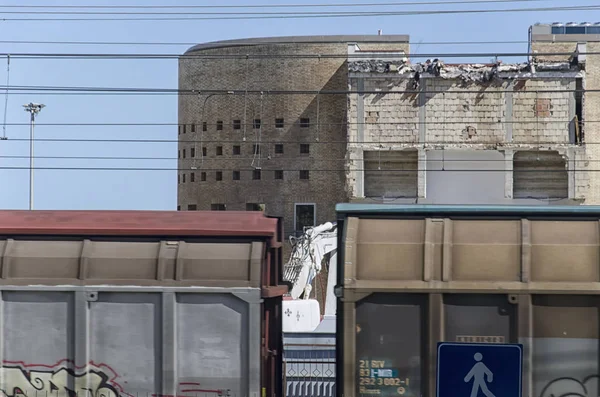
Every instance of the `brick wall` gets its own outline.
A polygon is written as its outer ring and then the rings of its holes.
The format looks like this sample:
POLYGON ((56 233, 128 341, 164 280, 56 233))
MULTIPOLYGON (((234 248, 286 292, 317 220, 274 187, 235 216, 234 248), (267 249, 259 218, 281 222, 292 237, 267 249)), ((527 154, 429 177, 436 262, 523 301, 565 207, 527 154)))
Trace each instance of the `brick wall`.
POLYGON ((554 79, 544 79, 542 80, 521 80, 517 82, 513 95, 513 112, 512 116, 513 122, 512 129, 513 143, 535 143, 540 142, 569 143, 570 105, 575 93, 569 92, 571 79, 558 80, 554 79), (539 91, 563 91, 561 92, 537 92, 539 91))
MULTIPOLYGON (((347 43, 301 43, 297 44, 266 44, 201 50, 182 57, 179 62, 179 88, 187 90, 263 90, 263 96, 252 94, 246 100, 243 95, 225 95, 211 96, 202 109, 206 96, 179 95, 179 124, 187 124, 186 134, 179 134, 179 151, 186 149, 187 157, 179 159, 180 175, 186 173, 186 183, 178 184, 178 203, 183 211, 190 204, 196 204, 198 210, 209 210, 214 203, 226 204, 228 210, 245 210, 247 202, 265 204, 266 213, 284 217, 285 232, 292 232, 294 227, 294 203, 316 203, 316 224, 335 220, 335 204, 347 201, 345 177, 347 99, 345 95, 269 94, 269 90, 295 91, 300 90, 346 90, 348 81, 346 58, 284 58, 285 55, 347 54, 347 43), (241 59, 193 59, 193 54, 212 55, 242 55, 241 59), (261 180, 252 179, 253 167, 261 166, 261 180), (261 59, 243 57, 249 53, 270 55, 261 59), (251 120, 261 118, 262 129, 253 128, 251 120), (309 128, 303 128, 299 122, 300 118, 310 118, 309 128), (253 150, 253 144, 261 144, 261 156, 256 156, 253 150), (284 128, 277 128, 274 121, 279 118, 284 118, 284 128), (300 179, 300 170, 309 170, 309 179, 300 179), (201 147, 206 147, 207 157, 200 161, 201 147), (241 120, 241 129, 233 129, 234 120, 241 120), (196 147, 196 158, 190 158, 189 154, 192 147, 196 147), (301 153, 301 144, 308 145, 309 153, 301 153), (233 171, 240 171, 240 180, 233 180, 233 171), (275 145, 283 145, 283 153, 276 153, 275 145), (223 130, 216 130, 217 121, 223 121, 223 130), (276 179, 276 173, 283 171, 284 180, 276 179), (190 172, 195 172, 195 183, 190 183, 190 172), (190 124, 197 124, 196 133, 191 133, 190 124), (222 172, 222 181, 216 181, 216 172, 222 172), (207 122, 207 132, 202 132, 202 121, 207 122), (206 181, 201 181, 200 172, 206 172, 206 181), (240 154, 234 154, 234 146, 240 146, 240 154), (222 155, 217 155, 217 147, 222 147, 222 155), (202 144, 191 141, 203 140, 202 144), (191 170, 194 165, 199 169, 191 170)), ((365 49, 408 49, 406 43, 360 45, 365 49)))
MULTIPOLYGON (((497 150, 498 145, 509 150, 537 149, 541 144, 544 149, 553 148, 559 151, 572 171, 570 198, 586 198, 590 177, 585 159, 585 149, 572 145, 570 139, 570 122, 574 114, 575 95, 571 91, 575 86, 575 79, 570 77, 512 80, 491 84, 473 84, 466 86, 456 80, 429 77, 421 79, 423 94, 407 94, 402 91, 411 90, 409 80, 400 76, 362 75, 351 75, 351 89, 357 89, 362 86, 368 91, 381 91, 381 94, 351 95, 349 99, 349 135, 347 180, 349 193, 355 198, 367 193, 367 173, 359 171, 368 167, 364 151, 393 151, 426 146, 425 150, 421 149, 420 158, 425 158, 427 148, 435 147, 497 150)), ((424 172, 419 172, 419 192, 425 192, 424 172)), ((420 161, 419 170, 425 169, 425 161, 420 161)), ((512 182, 507 193, 508 198, 512 191, 512 182)))

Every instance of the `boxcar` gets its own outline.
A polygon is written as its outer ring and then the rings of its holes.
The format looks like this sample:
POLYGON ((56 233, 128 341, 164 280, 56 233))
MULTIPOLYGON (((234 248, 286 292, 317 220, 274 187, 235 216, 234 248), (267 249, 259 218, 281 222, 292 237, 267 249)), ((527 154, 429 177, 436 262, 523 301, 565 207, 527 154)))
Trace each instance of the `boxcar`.
POLYGON ((276 396, 281 394, 281 300, 288 287, 280 285, 282 226, 281 219, 269 218, 257 212, 85 211, 0 211, 0 323, 2 375, 0 388, 8 395, 66 396, 87 395, 110 397, 133 396, 232 396, 247 397, 276 396))
POLYGON ((479 343, 518 343, 523 345, 522 396, 538 397, 565 396, 596 397, 598 390, 600 347, 600 257, 599 252, 600 206, 563 206, 410 206, 341 204, 337 206, 339 231, 338 280, 336 291, 338 298, 336 351, 338 396, 436 396, 437 343, 441 341, 479 343), (386 368, 394 376, 382 380, 375 378, 373 368, 386 368))

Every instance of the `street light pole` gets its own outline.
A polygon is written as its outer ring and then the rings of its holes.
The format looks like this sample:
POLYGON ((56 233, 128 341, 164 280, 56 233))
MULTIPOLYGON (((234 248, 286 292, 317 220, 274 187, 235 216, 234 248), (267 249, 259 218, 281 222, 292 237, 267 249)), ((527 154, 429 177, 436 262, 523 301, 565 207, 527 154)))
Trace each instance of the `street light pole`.
POLYGON ((29 156, 30 160, 30 170, 29 193, 29 210, 33 210, 33 191, 34 181, 33 170, 34 162, 33 164, 34 154, 34 134, 35 118, 37 115, 45 105, 43 104, 30 103, 23 106, 25 111, 30 113, 30 152, 29 156))

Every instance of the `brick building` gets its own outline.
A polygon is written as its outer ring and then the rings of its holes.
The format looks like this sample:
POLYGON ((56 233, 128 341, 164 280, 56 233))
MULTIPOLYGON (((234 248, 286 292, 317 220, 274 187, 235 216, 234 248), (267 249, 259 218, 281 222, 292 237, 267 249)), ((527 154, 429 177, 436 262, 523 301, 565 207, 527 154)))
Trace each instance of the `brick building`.
MULTIPOLYGON (((578 40, 593 39, 594 35, 576 38, 563 35, 568 45, 552 43, 543 48, 540 41, 549 39, 534 33, 531 37, 533 49, 569 52, 567 56, 538 58, 518 64, 446 64, 439 59, 421 63, 411 63, 406 60, 349 59, 349 75, 351 91, 363 92, 350 95, 348 142, 349 162, 347 176, 348 188, 353 201, 452 204, 587 204, 596 202, 599 194, 590 192, 590 183, 597 190, 596 173, 590 172, 598 158, 595 152, 598 145, 586 145, 595 134, 596 124, 583 122, 592 119, 592 108, 598 108, 588 95, 575 92, 597 79, 590 65, 590 58, 575 55, 578 40)), ((550 40, 561 41, 554 34, 550 40)))
POLYGON ((499 204, 600 204, 600 172, 593 172, 600 163, 600 96, 600 55, 588 54, 600 50, 600 25, 537 25, 530 27, 530 49, 538 54, 517 64, 455 65, 436 60, 424 63, 409 62, 409 36, 309 36, 227 41, 196 45, 180 57, 179 70, 179 165, 178 206, 180 210, 264 210, 270 214, 284 216, 287 234, 334 219, 334 204, 343 201, 499 204), (347 90, 360 92, 339 95, 347 90))
POLYGON ((349 46, 370 50, 408 51, 409 36, 368 36, 327 36, 283 37, 227 41, 201 44, 189 49, 179 60, 179 111, 178 210, 265 210, 269 215, 283 216, 287 234, 334 219, 336 203, 347 201, 345 176, 347 95, 320 93, 348 90, 347 55, 349 46), (303 91, 309 93, 293 94, 289 91, 303 91))

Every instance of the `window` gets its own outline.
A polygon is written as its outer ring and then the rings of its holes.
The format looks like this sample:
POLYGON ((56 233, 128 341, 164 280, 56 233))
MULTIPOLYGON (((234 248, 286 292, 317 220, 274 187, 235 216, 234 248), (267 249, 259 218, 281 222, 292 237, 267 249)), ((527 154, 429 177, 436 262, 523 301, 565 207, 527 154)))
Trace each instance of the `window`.
POLYGON ((207 131, 207 122, 203 122, 202 127, 202 129, 203 131, 207 131))
POLYGON ((177 211, 180 211, 181 210, 181 206, 179 204, 177 207, 177 211))
POLYGON ((194 158, 195 156, 195 148, 190 148, 190 157, 194 158))
POLYGON ((274 173, 274 179, 279 180, 283 180, 284 178, 284 174, 283 170, 275 170, 274 173))
POLYGON ((181 158, 181 152, 182 151, 178 150, 178 158, 181 158))
POLYGON ((180 174, 178 174, 178 184, 182 183, 181 182, 180 174))
POLYGON ((256 155, 261 153, 261 149, 260 144, 253 144, 253 154, 255 154, 256 155))
POLYGON ((294 229, 297 232, 303 232, 305 227, 311 227, 315 226, 316 217, 315 212, 315 204, 295 204, 294 229))
POLYGON ((225 211, 226 209, 226 205, 224 204, 211 204, 211 210, 214 211, 225 211))
POLYGON ((234 145, 232 151, 234 156, 235 155, 240 155, 241 153, 241 146, 239 145, 234 145))
POLYGON ((216 155, 219 156, 223 155, 223 147, 221 146, 217 146, 216 149, 216 155))
POLYGON ((182 183, 186 183, 186 174, 184 174, 186 173, 182 174, 182 183))
POLYGON ((206 172, 201 172, 200 177, 201 181, 206 181, 206 176, 207 178, 206 172))
POLYGON ((193 124, 191 126, 191 131, 193 134, 196 130, 196 126, 197 125, 193 124))
POLYGON ((202 150, 202 154, 203 156, 207 156, 207 147, 203 147, 202 150))
POLYGON ((253 171, 253 180, 260 180, 261 178, 261 171, 260 169, 256 169, 254 170, 253 171))
POLYGON ((309 178, 309 170, 300 170, 299 174, 299 178, 303 180, 308 180, 309 178))
POLYGON ((183 128, 183 134, 187 133, 186 132, 186 126, 184 123, 183 128))
POLYGON ((234 170, 232 173, 232 179, 235 180, 240 180, 240 171, 234 170))
POLYGON ((308 128, 310 125, 310 119, 308 118, 301 118, 300 121, 300 127, 303 128, 308 128))
POLYGON ((216 171, 216 181, 222 181, 222 171, 216 171))
POLYGON ((253 124, 253 128, 255 129, 259 129, 261 126, 261 119, 254 119, 253 124))
POLYGON ((275 128, 284 128, 284 119, 282 118, 276 118, 275 121, 275 128))
POLYGON ((195 182, 195 174, 196 173, 192 172, 190 174, 190 182, 195 182))
POLYGON ((265 204, 251 203, 246 203, 246 211, 263 211, 264 213, 265 208, 265 204))
POLYGON ((308 144, 300 144, 300 153, 303 154, 309 154, 310 152, 310 145, 308 144))
POLYGON ((180 124, 178 127, 178 133, 180 136, 182 128, 180 124))
POLYGON ((223 121, 217 121, 216 128, 218 130, 223 130, 223 121))
POLYGON ((241 120, 233 120, 233 129, 236 130, 240 130, 241 128, 241 120))
POLYGON ((186 156, 186 149, 183 149, 182 152, 182 156, 185 160, 186 156))
POLYGON ((187 207, 188 211, 196 211, 197 209, 197 205, 195 204, 189 204, 187 207))
POLYGON ((275 144, 275 153, 278 154, 283 154, 284 152, 284 148, 283 144, 275 144))

